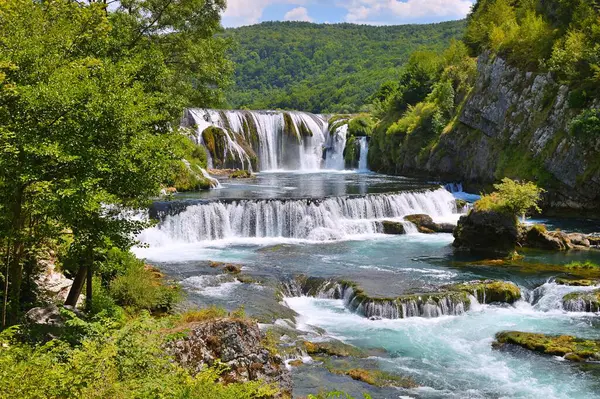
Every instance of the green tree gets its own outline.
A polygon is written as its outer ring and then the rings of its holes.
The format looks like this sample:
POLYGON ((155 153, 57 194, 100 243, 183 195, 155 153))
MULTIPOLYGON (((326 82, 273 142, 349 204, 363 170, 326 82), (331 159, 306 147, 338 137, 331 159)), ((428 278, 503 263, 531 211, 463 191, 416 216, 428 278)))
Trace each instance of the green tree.
POLYGON ((86 278, 91 283, 91 273, 107 249, 115 246, 125 250, 133 244, 132 237, 145 224, 123 216, 123 210, 145 207, 149 198, 157 194, 167 175, 167 167, 177 156, 172 144, 177 132, 173 128, 183 106, 204 106, 217 104, 222 100, 221 89, 226 82, 230 67, 224 56, 228 41, 214 35, 220 30, 219 16, 226 4, 221 0, 125 0, 109 11, 103 2, 80 3, 64 0, 37 2, 26 0, 10 0, 0 3, 0 144, 3 150, 0 156, 0 236, 3 282, 3 326, 14 323, 20 311, 21 285, 29 264, 35 263, 39 251, 61 232, 72 237, 67 256, 75 281, 67 303, 75 304, 86 278))
POLYGON ((545 191, 532 182, 519 182, 508 178, 504 178, 501 183, 494 185, 495 191, 491 194, 482 197, 475 205, 476 209, 481 210, 492 210, 510 214, 516 217, 521 216, 524 218, 526 213, 532 210, 540 212, 539 202, 541 201, 541 196, 545 191))

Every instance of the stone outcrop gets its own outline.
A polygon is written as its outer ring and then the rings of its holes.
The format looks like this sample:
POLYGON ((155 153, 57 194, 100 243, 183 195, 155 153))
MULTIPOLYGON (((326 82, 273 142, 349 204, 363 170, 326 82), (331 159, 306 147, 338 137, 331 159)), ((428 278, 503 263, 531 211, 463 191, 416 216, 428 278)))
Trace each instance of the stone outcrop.
MULTIPOLYGON (((479 191, 481 187, 495 182, 503 176, 534 181, 546 189, 544 208, 567 208, 600 210, 600 137, 576 137, 570 133, 571 121, 583 111, 571 106, 569 99, 575 94, 568 87, 557 82, 551 74, 539 74, 523 71, 510 65, 504 59, 486 54, 479 56, 476 82, 458 117, 458 123, 439 137, 437 142, 430 148, 416 148, 408 142, 398 142, 383 131, 374 134, 370 151, 370 163, 376 171, 397 174, 422 174, 439 180, 462 181, 467 190, 479 191), (386 149, 399 147, 403 148, 392 151, 386 149)), ((600 109, 600 97, 586 105, 587 109, 600 109)))
POLYGON ((461 217, 457 227, 454 231, 455 240, 453 244, 456 248, 477 251, 508 253, 514 250, 517 244, 519 237, 519 232, 515 218, 498 212, 490 211, 471 211, 469 214, 461 217))
POLYGON ((193 323, 186 337, 170 343, 168 349, 175 357, 176 361, 185 367, 197 372, 207 366, 212 366, 221 363, 229 368, 222 375, 222 382, 237 382, 256 381, 260 380, 270 384, 275 384, 279 386, 283 395, 290 395, 292 390, 292 383, 290 374, 280 356, 272 353, 262 343, 263 337, 257 323, 248 320, 225 318, 193 323))

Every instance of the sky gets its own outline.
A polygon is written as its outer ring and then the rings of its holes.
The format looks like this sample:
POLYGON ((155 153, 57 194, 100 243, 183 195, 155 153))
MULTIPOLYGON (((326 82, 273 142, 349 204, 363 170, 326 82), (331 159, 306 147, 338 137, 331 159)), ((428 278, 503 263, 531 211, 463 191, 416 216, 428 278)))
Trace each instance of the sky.
POLYGON ((465 17, 473 4, 474 0, 228 0, 228 5, 223 17, 223 26, 228 27, 235 27, 254 24, 266 21, 305 21, 319 23, 335 23, 346 22, 360 24, 383 25, 391 25, 415 23, 427 23, 461 19, 465 17))

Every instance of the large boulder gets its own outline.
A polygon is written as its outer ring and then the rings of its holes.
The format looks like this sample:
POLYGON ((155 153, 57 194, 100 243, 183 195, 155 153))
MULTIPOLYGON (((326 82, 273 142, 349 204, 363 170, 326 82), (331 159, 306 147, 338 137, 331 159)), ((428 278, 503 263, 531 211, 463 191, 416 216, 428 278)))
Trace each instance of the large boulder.
POLYGON ((196 323, 190 326, 190 330, 186 337, 173 342, 168 346, 179 364, 196 372, 200 371, 206 366, 214 366, 220 362, 228 367, 221 378, 223 382, 243 382, 260 380, 270 384, 275 384, 280 387, 283 395, 290 395, 292 388, 291 376, 282 359, 279 355, 271 353, 262 343, 263 338, 256 322, 248 320, 228 318, 222 318, 196 323))
POLYGON ((518 242, 519 234, 516 220, 513 216, 493 211, 477 211, 473 210, 467 215, 461 217, 454 232, 455 240, 453 244, 456 248, 474 251, 479 251, 508 253, 514 250, 518 242))

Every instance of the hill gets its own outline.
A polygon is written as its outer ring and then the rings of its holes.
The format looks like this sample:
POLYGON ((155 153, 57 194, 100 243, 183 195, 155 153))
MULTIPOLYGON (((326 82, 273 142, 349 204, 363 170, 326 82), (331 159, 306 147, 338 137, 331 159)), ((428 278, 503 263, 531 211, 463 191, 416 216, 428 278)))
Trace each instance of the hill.
POLYGON ((446 47, 452 39, 462 37, 465 27, 465 21, 453 21, 436 24, 391 26, 373 26, 346 24, 316 24, 301 22, 269 22, 256 25, 226 30, 226 35, 232 38, 235 43, 230 55, 235 64, 235 84, 228 94, 228 102, 232 108, 269 109, 297 109, 316 113, 357 112, 384 81, 398 79, 403 66, 412 52, 420 48, 440 50, 446 47))

